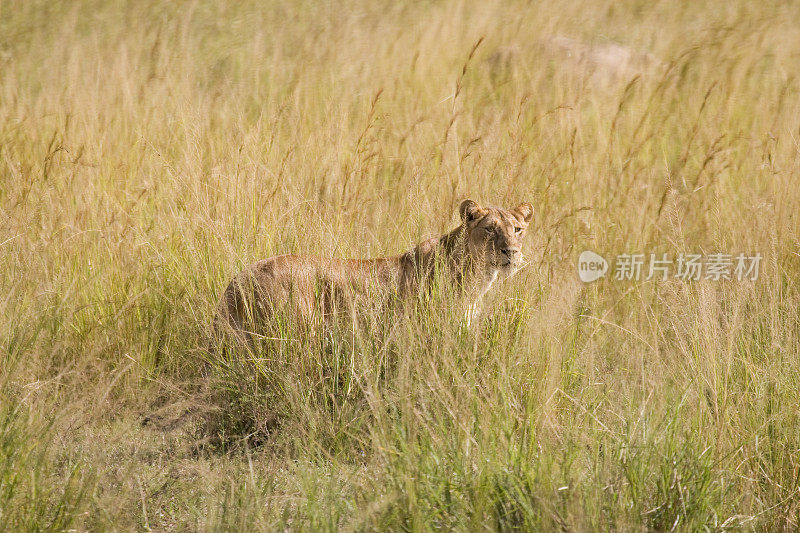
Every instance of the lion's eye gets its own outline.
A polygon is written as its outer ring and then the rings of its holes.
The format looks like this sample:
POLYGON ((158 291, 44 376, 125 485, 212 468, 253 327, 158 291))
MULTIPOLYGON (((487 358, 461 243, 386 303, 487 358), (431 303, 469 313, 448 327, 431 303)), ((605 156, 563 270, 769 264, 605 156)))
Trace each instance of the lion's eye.
POLYGON ((488 226, 484 228, 486 232, 490 234, 495 232, 495 228, 491 226, 488 226))
POLYGON ((522 232, 523 228, 521 227, 515 227, 515 233, 518 234, 522 232))

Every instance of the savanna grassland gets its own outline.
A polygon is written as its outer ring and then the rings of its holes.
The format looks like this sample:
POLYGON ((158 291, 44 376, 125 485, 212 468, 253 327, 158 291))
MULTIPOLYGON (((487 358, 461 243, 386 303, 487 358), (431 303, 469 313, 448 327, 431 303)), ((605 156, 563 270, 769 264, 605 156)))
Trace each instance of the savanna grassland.
POLYGON ((544 530, 797 529, 800 525, 800 156, 800 4, 745 1, 410 2, 0 1, 0 530, 544 530), (537 208, 526 243, 529 265, 491 294, 482 318, 465 330, 458 305, 442 294, 400 321, 368 316, 364 326, 303 340, 290 330, 256 357, 212 346, 210 325, 217 300, 231 276, 255 259, 288 252, 354 257, 400 253, 425 238, 456 226, 458 203, 466 197, 509 207, 528 200, 537 208), (622 253, 759 253, 764 257, 757 281, 614 280, 580 283, 575 260, 585 248, 610 256, 622 253), (629 51, 639 59, 623 66, 593 54, 608 49, 629 51))

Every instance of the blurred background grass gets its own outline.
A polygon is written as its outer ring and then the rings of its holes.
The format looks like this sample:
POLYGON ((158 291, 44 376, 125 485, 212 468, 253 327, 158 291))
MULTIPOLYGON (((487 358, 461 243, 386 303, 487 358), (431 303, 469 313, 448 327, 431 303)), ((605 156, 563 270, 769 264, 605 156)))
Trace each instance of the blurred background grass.
POLYGON ((800 71, 800 10, 795 3, 728 2, 281 2, 22 2, 0 1, 0 474, 0 529, 548 529, 797 528, 800 479, 798 351, 798 75, 800 71), (320 341, 320 346, 284 350, 262 365, 227 360, 204 370, 208 327, 216 300, 230 277, 248 262, 277 253, 299 252, 348 257, 393 254, 456 224, 455 206, 465 197, 503 206, 531 200, 537 210, 527 246, 533 265, 497 290, 483 323, 467 334, 458 331, 456 309, 436 309, 410 323, 320 341), (584 248, 602 253, 762 253, 762 274, 756 282, 604 281, 581 287, 573 265, 584 248))

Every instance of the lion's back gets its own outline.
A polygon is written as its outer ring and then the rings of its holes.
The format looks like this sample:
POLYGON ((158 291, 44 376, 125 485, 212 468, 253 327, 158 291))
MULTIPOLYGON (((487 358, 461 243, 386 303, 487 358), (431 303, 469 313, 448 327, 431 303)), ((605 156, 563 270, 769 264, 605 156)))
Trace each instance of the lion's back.
POLYGON ((262 323, 278 313, 283 313, 293 319, 308 322, 318 315, 324 316, 334 311, 351 307, 356 297, 363 304, 363 298, 372 299, 380 297, 387 288, 392 288, 396 285, 398 258, 384 258, 373 260, 352 260, 323 258, 309 255, 282 255, 260 260, 249 265, 231 280, 219 301, 216 321, 226 323, 237 330, 246 329, 246 321, 251 320, 262 323))

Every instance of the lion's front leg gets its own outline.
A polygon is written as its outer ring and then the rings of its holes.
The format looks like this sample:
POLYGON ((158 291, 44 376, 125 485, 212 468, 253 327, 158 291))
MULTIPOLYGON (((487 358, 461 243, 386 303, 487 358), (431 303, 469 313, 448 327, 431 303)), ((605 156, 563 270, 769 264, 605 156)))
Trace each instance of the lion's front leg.
POLYGON ((476 301, 469 305, 466 308, 462 322, 466 328, 470 328, 473 322, 477 322, 479 317, 482 310, 482 306, 480 300, 476 300, 476 301))

